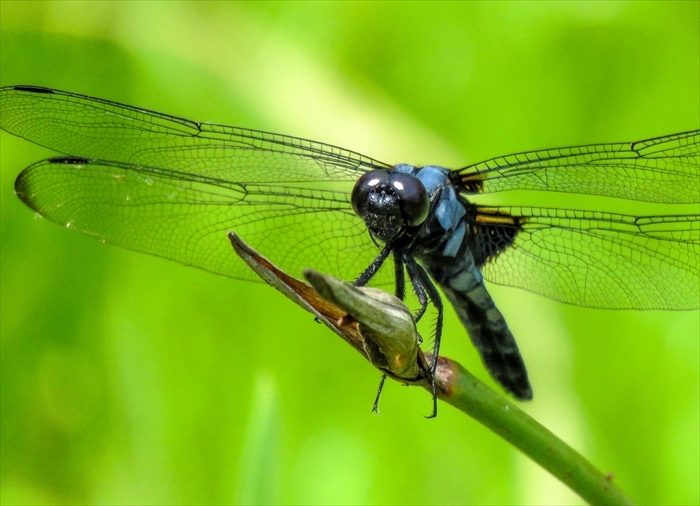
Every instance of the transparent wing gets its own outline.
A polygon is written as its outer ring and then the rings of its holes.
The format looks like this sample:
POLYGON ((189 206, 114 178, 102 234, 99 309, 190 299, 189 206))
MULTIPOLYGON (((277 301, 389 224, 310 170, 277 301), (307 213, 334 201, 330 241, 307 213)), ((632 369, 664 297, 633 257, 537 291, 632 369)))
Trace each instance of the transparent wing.
MULTIPOLYGON (((19 86, 0 88, 0 128, 73 157, 42 161, 22 171, 16 182, 16 193, 33 209, 52 220, 110 243, 169 258, 231 277, 251 278, 232 252, 225 233, 232 230, 287 271, 298 276, 303 267, 310 266, 353 280, 377 254, 362 221, 353 214, 348 198, 351 185, 365 169, 389 166, 353 152, 297 138, 218 125, 199 123, 94 98, 42 88, 19 86), (326 182, 348 182, 338 193, 323 188, 326 182)), ((521 228, 503 253, 490 256, 484 267, 487 278, 500 283, 522 287, 565 302, 587 306, 681 309, 698 306, 698 216, 642 217, 531 208, 490 208, 490 213, 513 213, 521 228)), ((608 144, 525 153, 490 160, 453 173, 453 181, 465 192, 488 192, 515 189, 557 190, 672 203, 698 202, 698 131, 629 144, 608 144)), ((376 282, 387 282, 391 275, 383 272, 376 282)))
MULTIPOLYGON (((291 275, 300 275, 303 268, 311 267, 348 280, 355 279, 371 262, 378 253, 370 238, 363 221, 355 215, 349 202, 349 192, 336 192, 292 185, 244 184, 196 174, 115 162, 63 157, 42 161, 25 169, 16 180, 15 191, 24 202, 42 216, 105 242, 163 257, 230 277, 259 281, 234 253, 226 234, 231 230, 291 275)), ((376 281, 383 284, 391 280, 391 269, 384 269, 376 281)))
POLYGON ((87 96, 32 86, 0 87, 0 128, 35 143, 71 156, 116 161, 129 164, 166 168, 239 183, 272 182, 355 181, 364 171, 374 168, 389 168, 386 164, 354 152, 325 144, 293 137, 227 126, 197 122, 87 96))
POLYGON ((598 195, 644 201, 666 203, 700 203, 700 129, 636 142, 591 145, 527 152, 490 159, 453 172, 452 182, 466 193, 488 193, 511 190, 541 190, 598 195))
POLYGON ((477 220, 489 223, 517 223, 519 228, 509 246, 487 259, 482 268, 485 278, 495 283, 526 289, 565 303, 598 308, 639 309, 692 309, 700 307, 700 215, 654 216, 631 216, 598 212, 526 207, 477 207, 477 220))

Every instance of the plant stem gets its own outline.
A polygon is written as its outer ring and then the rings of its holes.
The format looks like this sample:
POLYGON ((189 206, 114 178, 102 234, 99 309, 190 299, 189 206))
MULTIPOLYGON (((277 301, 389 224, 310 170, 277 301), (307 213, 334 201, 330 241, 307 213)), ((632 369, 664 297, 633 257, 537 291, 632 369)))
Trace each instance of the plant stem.
POLYGON ((604 505, 634 504, 607 477, 580 454, 523 411, 490 388, 456 362, 441 357, 438 366, 440 376, 450 376, 450 389, 439 398, 460 410, 509 442, 569 487, 589 503, 604 505))

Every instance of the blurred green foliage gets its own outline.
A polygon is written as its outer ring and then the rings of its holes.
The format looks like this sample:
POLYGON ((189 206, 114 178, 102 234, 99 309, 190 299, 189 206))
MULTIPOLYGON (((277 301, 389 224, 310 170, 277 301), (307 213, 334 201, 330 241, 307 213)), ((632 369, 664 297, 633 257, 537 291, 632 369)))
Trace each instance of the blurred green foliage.
MULTIPOLYGON (((386 387, 379 417, 369 413, 379 375, 341 341, 267 286, 223 279, 159 259, 107 247, 33 216, 13 195, 13 180, 22 168, 50 153, 4 133, 0 135, 1 219, 1 467, 3 504, 128 503, 578 503, 579 499, 488 431, 444 405, 437 420, 425 420, 431 402, 422 390, 386 387)), ((0 84, 43 85, 97 96, 190 118, 281 132, 343 146, 386 161, 459 165, 515 151, 586 143, 633 140, 700 127, 700 20, 698 2, 233 3, 181 2, 4 2, 0 3, 0 84)), ((699 313, 601 311, 564 306, 519 290, 491 287, 520 344, 530 370, 536 400, 524 408, 585 455, 640 504, 697 504, 699 499, 699 313)), ((449 310, 443 352, 488 379, 462 328, 449 310)), ((548 196, 547 204, 570 204, 570 197, 548 196)), ((504 201, 529 203, 530 195, 508 195, 504 201)), ((587 204, 620 210, 611 199, 587 204)), ((660 212, 698 212, 694 209, 653 209, 660 212)))

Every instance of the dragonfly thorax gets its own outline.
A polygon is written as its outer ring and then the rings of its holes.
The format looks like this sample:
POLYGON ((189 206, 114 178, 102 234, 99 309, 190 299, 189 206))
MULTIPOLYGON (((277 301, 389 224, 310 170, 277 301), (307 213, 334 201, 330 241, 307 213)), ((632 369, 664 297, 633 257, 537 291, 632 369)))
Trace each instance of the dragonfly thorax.
POLYGON ((416 227, 421 225, 428 216, 430 205, 428 193, 420 180, 413 175, 401 172, 391 172, 383 170, 372 170, 359 178, 353 190, 351 200, 354 211, 364 220, 371 234, 383 241, 390 241, 396 238, 408 227, 416 227))

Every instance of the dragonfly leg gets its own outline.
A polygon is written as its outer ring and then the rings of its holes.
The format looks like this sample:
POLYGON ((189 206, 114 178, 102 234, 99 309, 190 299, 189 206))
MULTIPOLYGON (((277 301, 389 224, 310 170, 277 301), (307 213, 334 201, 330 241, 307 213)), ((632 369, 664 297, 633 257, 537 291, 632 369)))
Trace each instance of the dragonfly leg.
POLYGON ((386 244, 379 254, 366 269, 353 283, 354 286, 359 286, 359 287, 367 285, 380 268, 392 250, 391 244, 386 244))
MULTIPOLYGON (((405 265, 399 254, 394 253, 395 277, 395 296, 404 302, 405 299, 405 265)), ((428 304, 427 295, 425 295, 425 291, 421 291, 417 296, 421 305, 420 310, 413 315, 414 321, 418 322, 427 308, 428 304)), ((422 337, 418 333, 418 344, 422 344, 422 337)))
MULTIPOLYGON (((428 295, 422 283, 418 282, 416 276, 409 269, 409 279, 413 288, 421 308, 413 315, 415 322, 419 321, 425 313, 428 307, 430 300, 428 295)), ((404 261, 395 253, 395 262, 400 262, 401 267, 401 271, 397 270, 400 268, 396 265, 396 271, 397 297, 404 301, 404 297, 398 296, 399 286, 399 278, 401 283, 401 293, 405 295, 404 281, 403 277, 404 271, 403 272, 404 261)), ((410 258, 407 262, 411 262, 410 258)))
MULTIPOLYGON (((394 253, 395 285, 395 296, 403 301, 405 298, 405 286, 404 265, 400 256, 394 253)), ((385 381, 387 376, 384 373, 381 378, 372 411, 378 414, 379 413, 378 408, 379 402, 385 381)))
POLYGON ((404 265, 400 255, 394 253, 395 282, 395 296, 404 302, 405 299, 405 286, 404 265))
POLYGON ((386 374, 382 374, 378 388, 377 394, 373 405, 372 412, 379 414, 378 406, 383 387, 386 380, 387 376, 386 374))
POLYGON ((421 303, 420 318, 426 312, 428 300, 433 303, 438 313, 435 331, 435 337, 433 349, 433 362, 430 368, 431 384, 431 391, 433 398, 433 413, 427 418, 432 418, 437 416, 437 400, 435 380, 435 373, 437 365, 443 324, 443 316, 444 312, 443 307, 442 300, 437 290, 425 271, 412 257, 407 255, 404 259, 408 273, 409 278, 421 303))
MULTIPOLYGON (((353 283, 354 286, 366 286, 380 268, 392 250, 391 246, 387 244, 367 268, 353 283)), ((403 274, 403 265, 395 254, 396 292, 396 296, 402 300, 404 299, 405 284, 403 274)), ((379 413, 378 408, 379 401, 387 375, 383 374, 381 378, 377 393, 372 410, 374 412, 379 413)))

